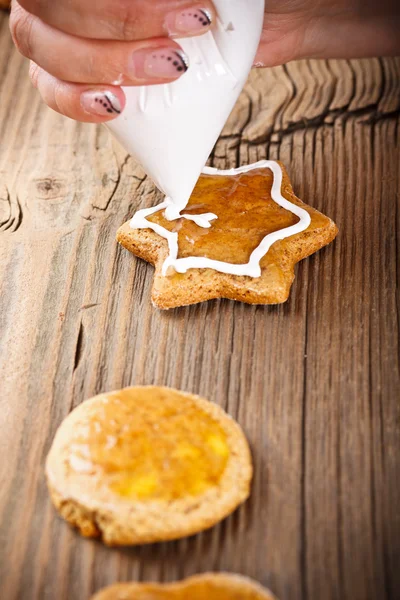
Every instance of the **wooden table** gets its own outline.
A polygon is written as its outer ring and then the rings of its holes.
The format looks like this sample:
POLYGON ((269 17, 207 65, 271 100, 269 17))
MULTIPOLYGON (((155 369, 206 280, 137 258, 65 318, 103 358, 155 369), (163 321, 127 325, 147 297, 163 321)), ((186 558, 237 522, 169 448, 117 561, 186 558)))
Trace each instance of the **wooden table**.
POLYGON ((289 168, 295 189, 304 200, 335 219, 342 231, 334 244, 300 265, 289 302, 279 307, 253 307, 222 300, 164 313, 153 309, 149 301, 153 268, 133 257, 115 244, 115 231, 138 207, 153 204, 159 196, 140 168, 112 140, 105 129, 69 121, 47 110, 27 80, 27 63, 13 50, 7 29, 7 16, 0 16, 0 286, 1 411, 0 416, 0 516, 1 522, 0 599, 5 600, 87 600, 92 592, 112 582, 128 580, 171 580, 207 570, 230 570, 250 575, 270 587, 282 600, 393 600, 400 595, 400 382, 399 378, 400 174, 400 60, 304 62, 254 73, 211 158, 212 165, 230 167, 268 157, 281 159, 289 168), (81 538, 59 519, 50 504, 43 475, 44 460, 58 425, 71 409, 93 394, 131 384, 163 384, 198 393, 222 405, 245 428, 254 452, 255 476, 251 500, 230 518, 208 532, 180 542, 118 550, 81 538))

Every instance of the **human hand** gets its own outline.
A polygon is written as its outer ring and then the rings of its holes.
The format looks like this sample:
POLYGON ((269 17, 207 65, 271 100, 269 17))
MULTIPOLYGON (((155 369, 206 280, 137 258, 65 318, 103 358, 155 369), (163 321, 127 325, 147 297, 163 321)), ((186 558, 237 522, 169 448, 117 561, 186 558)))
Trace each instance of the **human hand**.
POLYGON ((31 59, 30 77, 47 104, 58 112, 79 121, 99 123, 115 119, 125 106, 125 96, 121 86, 161 84, 174 81, 184 74, 188 66, 187 56, 172 38, 195 36, 206 32, 212 25, 215 19, 215 11, 211 0, 151 0, 60 0, 14 0, 12 6, 10 27, 15 44, 22 54, 31 59))
POLYGON ((267 0, 262 40, 256 60, 256 66, 273 66, 283 64, 295 59, 308 58, 353 58, 396 55, 400 54, 400 3, 396 0, 321 0, 267 0))
MULTIPOLYGON (((17 46, 23 54, 31 59, 31 79, 48 105, 59 112, 80 121, 103 122, 114 118, 124 109, 125 97, 121 85, 147 85, 173 81, 182 75, 187 68, 186 57, 171 37, 198 35, 208 30, 216 17, 211 0, 206 0, 200 4, 193 0, 188 10, 189 0, 157 0, 150 5, 149 0, 101 0, 94 3, 89 0, 19 0, 14 2, 11 17, 11 30, 17 46)), ((302 58, 352 58, 366 56, 400 54, 400 12, 397 0, 322 0, 267 0, 263 35, 256 61, 257 66, 271 66, 302 58)))

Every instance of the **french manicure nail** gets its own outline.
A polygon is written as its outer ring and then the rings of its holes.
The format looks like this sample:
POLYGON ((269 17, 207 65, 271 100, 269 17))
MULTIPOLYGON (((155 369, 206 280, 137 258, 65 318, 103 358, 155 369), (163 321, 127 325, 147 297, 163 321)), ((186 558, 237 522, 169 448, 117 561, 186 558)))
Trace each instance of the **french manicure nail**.
POLYGON ((189 66, 189 60, 187 56, 181 49, 164 48, 150 49, 148 48, 139 50, 134 53, 132 57, 132 64, 131 68, 133 76, 138 79, 158 78, 159 79, 176 79, 186 72, 189 66))
POLYGON ((92 90, 81 93, 81 105, 84 110, 89 113, 101 116, 109 116, 113 114, 116 115, 121 113, 122 109, 120 101, 116 95, 109 91, 102 91, 92 90))
POLYGON ((208 9, 200 8, 190 8, 169 14, 166 19, 166 25, 169 35, 190 34, 197 34, 206 31, 212 24, 213 19, 212 14, 208 9))

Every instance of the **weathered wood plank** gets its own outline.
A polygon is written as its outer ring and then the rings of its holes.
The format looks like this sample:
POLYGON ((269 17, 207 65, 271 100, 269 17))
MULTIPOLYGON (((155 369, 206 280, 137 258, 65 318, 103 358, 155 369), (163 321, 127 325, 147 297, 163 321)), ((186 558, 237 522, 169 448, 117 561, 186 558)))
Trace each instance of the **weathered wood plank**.
POLYGON ((227 167, 268 157, 281 159, 287 165, 298 195, 336 220, 342 233, 334 244, 300 265, 289 303, 279 307, 254 307, 219 301, 165 313, 157 312, 149 305, 152 269, 116 246, 115 231, 138 206, 152 205, 159 195, 138 166, 112 141, 105 130, 65 120, 44 107, 26 78, 27 64, 12 48, 5 16, 0 15, 0 375, 2 384, 0 420, 0 597, 9 600, 86 600, 93 591, 118 580, 141 579, 168 580, 211 569, 236 571, 258 578, 284 600, 392 600, 400 594, 400 508, 399 239, 400 235, 399 60, 337 61, 303 61, 271 70, 254 72, 210 159, 215 166, 227 167), (255 475, 252 497, 237 513, 213 530, 180 542, 133 549, 113 550, 80 538, 56 517, 48 499, 43 474, 44 460, 57 426, 72 408, 93 394, 128 384, 167 384, 204 395, 225 407, 245 428, 254 451, 255 475))

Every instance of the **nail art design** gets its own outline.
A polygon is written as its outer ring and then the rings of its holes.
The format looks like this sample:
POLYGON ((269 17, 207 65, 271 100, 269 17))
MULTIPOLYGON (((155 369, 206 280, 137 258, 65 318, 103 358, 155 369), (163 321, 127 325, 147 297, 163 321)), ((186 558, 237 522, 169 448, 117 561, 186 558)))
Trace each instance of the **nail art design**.
POLYGON ((120 103, 117 97, 112 94, 108 92, 106 92, 100 96, 94 98, 95 103, 99 103, 106 111, 108 113, 114 113, 121 114, 121 108, 120 103))
POLYGON ((172 49, 167 47, 150 50, 146 49, 135 53, 133 57, 133 72, 135 77, 141 79, 151 78, 168 79, 176 79, 187 71, 189 64, 188 58, 184 52, 178 49, 172 49))
POLYGON ((103 115, 120 114, 122 109, 120 101, 116 95, 108 91, 103 92, 95 91, 89 91, 82 94, 81 103, 83 108, 88 112, 103 116, 103 115))
POLYGON ((190 26, 190 30, 192 30, 198 26, 199 23, 202 28, 208 26, 212 24, 212 17, 210 12, 206 9, 200 9, 196 10, 187 10, 182 12, 180 16, 178 16, 178 20, 180 19, 182 25, 190 26))
POLYGON ((188 34, 192 33, 197 34, 212 24, 213 17, 211 12, 207 9, 197 8, 193 9, 186 9, 182 11, 168 15, 166 22, 167 29, 171 35, 176 35, 180 33, 188 34))

